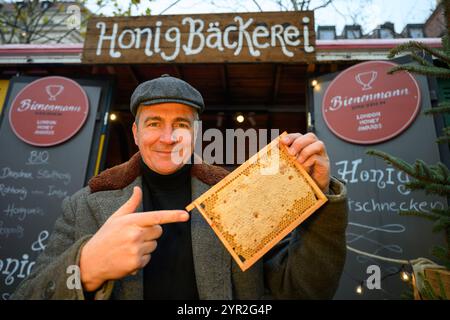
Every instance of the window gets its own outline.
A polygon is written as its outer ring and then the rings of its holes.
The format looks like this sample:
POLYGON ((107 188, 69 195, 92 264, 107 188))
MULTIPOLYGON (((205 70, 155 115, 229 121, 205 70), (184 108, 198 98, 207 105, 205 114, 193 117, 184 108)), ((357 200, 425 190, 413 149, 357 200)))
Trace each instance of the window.
POLYGON ((383 39, 390 39, 394 38, 393 33, 391 30, 387 29, 380 29, 380 38, 383 39))
POLYGON ((411 28, 409 31, 411 39, 412 38, 423 38, 424 36, 424 34, 422 28, 411 28))
POLYGON ((319 26, 318 29, 318 39, 323 40, 332 40, 336 39, 336 34, 335 27, 333 26, 319 26))

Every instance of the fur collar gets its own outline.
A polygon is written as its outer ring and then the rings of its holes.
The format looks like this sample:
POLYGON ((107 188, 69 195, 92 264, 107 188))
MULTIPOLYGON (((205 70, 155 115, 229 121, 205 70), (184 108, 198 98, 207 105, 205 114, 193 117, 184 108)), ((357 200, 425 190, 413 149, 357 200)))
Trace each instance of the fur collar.
MULTIPOLYGON (((137 152, 126 162, 106 170, 96 176, 91 178, 88 183, 92 193, 102 191, 122 189, 124 188, 134 181, 137 177, 141 175, 141 171, 140 162, 141 156, 139 152, 137 152)), ((195 177, 208 185, 212 186, 224 178, 229 172, 221 167, 211 165, 204 163, 199 164, 193 164, 191 171, 191 176, 195 177)))

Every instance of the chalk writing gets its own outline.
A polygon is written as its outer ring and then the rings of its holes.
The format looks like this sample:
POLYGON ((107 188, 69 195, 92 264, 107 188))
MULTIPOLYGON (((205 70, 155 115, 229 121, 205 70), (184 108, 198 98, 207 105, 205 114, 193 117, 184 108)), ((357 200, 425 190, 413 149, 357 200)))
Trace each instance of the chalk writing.
POLYGON ((68 185, 71 181, 71 174, 66 172, 59 172, 55 170, 39 169, 35 178, 40 179, 56 180, 60 180, 65 184, 63 185, 68 185))
POLYGON ((31 172, 27 172, 22 170, 18 171, 15 171, 8 167, 5 167, 1 169, 0 174, 0 179, 5 179, 9 178, 14 179, 33 179, 33 176, 31 172))
POLYGON ((19 239, 23 237, 24 232, 24 228, 20 225, 18 225, 14 227, 10 227, 4 226, 4 222, 0 220, 0 237, 9 238, 9 236, 11 236, 15 235, 19 239))
POLYGON ((380 189, 385 189, 388 185, 396 186, 398 192, 403 195, 407 195, 411 193, 404 185, 410 181, 409 177, 406 173, 399 171, 392 167, 385 167, 381 169, 370 169, 366 170, 359 167, 363 164, 363 159, 359 158, 352 161, 346 160, 336 162, 337 169, 337 173, 341 179, 350 184, 361 183, 373 183, 380 189))
POLYGON ((46 244, 44 244, 44 241, 48 239, 49 235, 49 232, 46 230, 44 230, 39 233, 38 238, 35 242, 32 243, 31 250, 37 252, 45 250, 46 246, 46 244))
POLYGON ((67 191, 55 188, 55 186, 51 185, 48 186, 48 191, 47 195, 49 196, 53 196, 59 198, 65 198, 67 195, 67 191))
POLYGON ((28 192, 25 187, 16 187, 8 185, 2 184, 0 184, 0 195, 4 197, 11 195, 18 196, 19 199, 22 200, 26 199, 28 194, 28 192))
POLYGON ((20 221, 24 221, 27 217, 32 216, 43 216, 44 212, 42 208, 38 207, 17 207, 16 208, 15 203, 10 203, 7 208, 3 210, 4 214, 8 217, 12 218, 16 218, 20 221))
POLYGON ((348 200, 349 209, 351 212, 374 213, 379 213, 384 212, 389 213, 393 213, 397 214, 401 211, 407 211, 411 210, 424 212, 426 213, 431 212, 432 209, 444 209, 445 207, 444 203, 438 200, 436 201, 418 201, 413 198, 409 198, 408 200, 404 201, 377 201, 374 199, 362 201, 356 201, 350 198, 348 200))
POLYGON ((31 273, 32 269, 36 262, 29 260, 29 254, 23 254, 20 259, 7 257, 9 258, 0 259, 0 270, 2 275, 6 275, 4 282, 5 285, 12 285, 17 278, 23 279, 31 273))
POLYGON ((30 153, 26 163, 24 164, 29 165, 45 165, 49 163, 49 157, 50 159, 49 152, 47 151, 41 151, 31 150, 30 153))

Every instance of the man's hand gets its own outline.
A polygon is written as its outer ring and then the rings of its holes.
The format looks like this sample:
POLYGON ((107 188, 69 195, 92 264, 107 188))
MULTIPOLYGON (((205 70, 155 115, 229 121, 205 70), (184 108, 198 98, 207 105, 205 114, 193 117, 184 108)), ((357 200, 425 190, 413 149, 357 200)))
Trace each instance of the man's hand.
POLYGON ((297 160, 311 176, 323 192, 328 192, 330 180, 330 162, 324 143, 320 140, 312 133, 308 133, 304 135, 297 133, 292 133, 284 137, 281 142, 287 146, 290 154, 295 156, 297 160))
POLYGON ((127 202, 114 213, 109 218, 91 239, 86 243, 81 252, 80 261, 81 280, 86 291, 93 291, 97 289, 107 280, 119 279, 135 272, 146 265, 151 260, 151 254, 157 247, 157 240, 162 234, 162 224, 187 221, 189 217, 188 212, 181 210, 169 210, 134 213, 142 200, 142 192, 139 187, 135 187, 132 195, 127 202))

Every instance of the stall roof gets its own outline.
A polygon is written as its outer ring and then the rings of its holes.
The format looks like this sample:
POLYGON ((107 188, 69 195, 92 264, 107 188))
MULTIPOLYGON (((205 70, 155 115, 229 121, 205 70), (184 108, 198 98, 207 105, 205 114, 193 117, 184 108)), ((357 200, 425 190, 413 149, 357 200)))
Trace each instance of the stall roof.
MULTIPOLYGON (((130 96, 139 83, 167 73, 188 81, 201 92, 210 110, 263 110, 271 112, 304 112, 308 104, 306 91, 311 80, 322 75, 340 71, 362 60, 373 60, 386 59, 389 49, 410 39, 366 39, 362 40, 338 40, 330 41, 320 40, 316 41, 317 53, 317 63, 200 63, 190 64, 170 63, 148 64, 81 64, 83 44, 61 45, 0 45, 0 77, 8 79, 16 75, 40 76, 59 75, 74 78, 108 77, 114 79, 116 89, 115 92, 113 110, 128 110, 130 96)), ((420 39, 432 47, 440 47, 441 39, 420 39)))
MULTIPOLYGON (((325 62, 353 61, 383 59, 387 59, 387 55, 390 49, 398 45, 413 40, 422 42, 432 47, 442 47, 441 38, 431 38, 413 39, 403 38, 401 39, 357 39, 351 40, 347 39, 331 40, 316 40, 317 60, 318 63, 325 62)), ((10 45, 0 45, 0 64, 10 64, 33 63, 39 64, 44 63, 70 63, 77 64, 81 63, 81 59, 83 48, 83 44, 57 44, 51 45, 29 44, 14 44, 10 45)))

